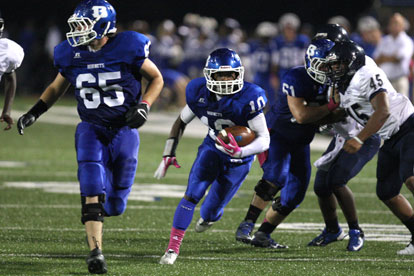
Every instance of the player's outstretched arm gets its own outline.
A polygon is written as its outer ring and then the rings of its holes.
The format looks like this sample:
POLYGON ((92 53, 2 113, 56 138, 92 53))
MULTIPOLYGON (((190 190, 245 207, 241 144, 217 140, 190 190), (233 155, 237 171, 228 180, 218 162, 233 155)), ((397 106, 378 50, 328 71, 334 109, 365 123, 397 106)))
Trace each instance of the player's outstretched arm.
POLYGON ((321 119, 338 107, 337 105, 328 104, 320 106, 307 106, 304 98, 298 97, 293 97, 288 95, 287 97, 289 108, 297 123, 304 124, 313 123, 321 119))
POLYGON ((180 139, 184 132, 186 126, 195 116, 187 104, 183 109, 173 125, 170 132, 170 135, 166 142, 163 154, 163 158, 159 166, 155 172, 154 175, 155 178, 160 179, 164 177, 170 165, 174 165, 177 168, 181 168, 177 161, 175 152, 178 145, 180 139))
POLYGON ((140 70, 140 72, 148 82, 145 93, 142 98, 141 102, 134 106, 127 112, 125 116, 127 125, 133 128, 138 128, 142 126, 147 120, 149 111, 152 104, 158 97, 164 85, 163 78, 160 72, 156 66, 152 61, 147 58, 144 62, 140 70))
POLYGON ((17 126, 18 131, 20 135, 24 135, 24 129, 34 123, 40 115, 47 111, 59 98, 61 96, 66 92, 70 85, 70 84, 59 72, 55 79, 45 90, 36 104, 26 113, 21 116, 18 121, 17 126))
POLYGON ((13 119, 11 117, 11 107, 15 96, 16 86, 16 75, 15 71, 10 73, 5 73, 3 76, 5 83, 5 94, 4 105, 2 113, 0 117, 0 122, 6 122, 7 126, 3 129, 6 130, 10 130, 13 123, 13 119))

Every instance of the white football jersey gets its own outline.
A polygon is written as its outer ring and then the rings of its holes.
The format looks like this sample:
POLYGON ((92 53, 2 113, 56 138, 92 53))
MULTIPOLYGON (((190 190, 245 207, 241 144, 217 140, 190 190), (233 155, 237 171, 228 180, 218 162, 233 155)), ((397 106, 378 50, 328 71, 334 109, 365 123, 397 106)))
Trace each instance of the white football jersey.
POLYGON ((22 63, 24 57, 24 53, 23 49, 20 45, 13 41, 9 39, 5 38, 1 38, 0 41, 0 82, 4 73, 10 73, 17 69, 22 63))
POLYGON ((344 121, 332 124, 334 132, 338 134, 348 140, 349 139, 357 135, 364 128, 353 119, 348 116, 344 121))
POLYGON ((353 77, 348 87, 344 93, 340 95, 341 99, 341 107, 346 109, 347 113, 360 124, 364 126, 374 112, 374 110, 369 100, 377 93, 382 91, 386 91, 388 98, 390 115, 379 131, 377 132, 383 140, 387 140, 388 139, 399 130, 401 124, 414 112, 414 108, 409 99, 403 95, 396 92, 385 74, 370 57, 366 56, 365 58, 366 64, 357 71, 353 77))
POLYGON ((334 140, 335 138, 335 144, 334 148, 330 151, 325 153, 318 159, 314 162, 314 166, 319 169, 326 171, 328 171, 331 165, 336 159, 337 156, 342 149, 345 141, 357 135, 364 127, 359 124, 353 119, 348 116, 344 121, 332 124, 333 131, 335 132, 334 140))

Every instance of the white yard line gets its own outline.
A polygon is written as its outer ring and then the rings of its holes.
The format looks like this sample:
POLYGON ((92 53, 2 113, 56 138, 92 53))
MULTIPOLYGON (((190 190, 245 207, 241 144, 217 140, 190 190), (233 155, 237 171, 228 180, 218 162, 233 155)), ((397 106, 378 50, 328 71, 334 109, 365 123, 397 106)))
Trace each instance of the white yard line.
MULTIPOLYGON (((382 262, 391 263, 412 263, 412 259, 405 259, 401 258, 395 259, 373 258, 366 258, 368 259, 348 257, 344 258, 328 258, 330 257, 318 258, 313 257, 311 258, 288 258, 282 256, 265 258, 249 257, 218 257, 186 256, 182 254, 179 258, 181 259, 194 260, 219 261, 232 261, 255 262, 260 261, 283 262, 371 262, 369 263, 377 262, 384 263, 382 262)), ((37 258, 84 258, 84 255, 76 254, 32 254, 4 253, 0 253, 0 257, 14 257, 37 258)), ((121 259, 130 258, 136 259, 143 258, 159 259, 161 255, 150 255, 138 256, 138 258, 136 254, 116 254, 106 253, 105 256, 113 259, 117 258, 121 259)))
MULTIPOLYGON (((79 209, 81 206, 76 204, 72 205, 41 205, 19 204, 0 204, 0 209, 23 209, 27 208, 32 209, 79 209)), ((133 205, 129 204, 127 209, 134 210, 170 210, 174 211, 177 206, 175 205, 165 205, 161 206, 145 205, 133 205)), ((390 214, 390 210, 358 210, 358 213, 363 214, 382 214, 386 215, 390 214)), ((320 213, 320 209, 315 209, 303 208, 299 207, 299 208, 295 210, 295 213, 320 213)), ((226 213, 231 212, 246 212, 248 208, 236 208, 226 207, 225 210, 226 213)), ((200 210, 197 206, 195 210, 200 210)))
MULTIPOLYGON (((144 201, 154 201, 159 200, 162 198, 181 198, 186 190, 186 185, 169 184, 159 183, 146 183, 138 182, 133 185, 129 198, 129 200, 144 201)), ((78 182, 50 181, 11 181, 9 182, 4 182, 3 185, 0 185, 0 189, 9 188, 41 189, 46 192, 52 193, 69 194, 79 194, 79 186, 78 182)), ((357 198, 371 198, 376 199, 377 197, 374 190, 371 192, 355 192, 354 195, 357 198)), ((236 197, 251 196, 253 191, 240 189, 236 195, 236 197)), ((315 197, 315 194, 310 187, 307 196, 315 197)), ((409 196, 408 194, 404 194, 405 196, 409 196)))
MULTIPOLYGON (((405 244, 409 242, 411 236, 408 231, 404 226, 400 225, 374 224, 361 224, 362 229, 364 229, 366 241, 387 242, 395 242, 405 244)), ((317 234, 324 228, 324 224, 320 223, 281 223, 273 234, 278 235, 285 233, 294 233, 298 235, 307 234, 317 234)), ((86 230, 82 228, 60 228, 46 227, 40 228, 13 226, 9 227, 5 226, 0 228, 0 231, 23 231, 32 233, 37 231, 48 232, 69 232, 82 233, 86 230)), ((168 233, 171 228, 110 228, 108 227, 104 229, 106 233, 111 232, 149 232, 153 233, 156 232, 168 233)), ((212 229, 204 234, 213 235, 216 233, 224 233, 233 235, 235 233, 235 229, 212 229)), ((193 228, 189 228, 186 232, 194 232, 193 228)), ((340 225, 345 229, 348 229, 344 223, 340 225)), ((256 224, 257 229, 261 224, 256 224)))

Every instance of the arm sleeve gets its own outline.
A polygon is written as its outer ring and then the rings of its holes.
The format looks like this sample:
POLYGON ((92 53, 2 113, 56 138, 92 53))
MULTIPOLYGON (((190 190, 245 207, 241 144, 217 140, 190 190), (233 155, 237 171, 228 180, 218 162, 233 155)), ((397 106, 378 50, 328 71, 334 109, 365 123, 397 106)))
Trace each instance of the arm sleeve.
POLYGON ((24 52, 22 47, 16 43, 10 43, 9 49, 8 50, 7 55, 5 58, 5 62, 3 62, 9 65, 5 68, 5 73, 11 73, 15 71, 21 64, 23 60, 24 56, 24 52))
POLYGON ((187 124, 191 122, 195 117, 196 116, 192 111, 188 105, 186 105, 182 110, 180 114, 180 117, 183 122, 187 124))
POLYGON ((264 114, 261 113, 248 121, 248 125, 251 130, 255 132, 256 138, 252 143, 242 148, 242 157, 244 157, 255 154, 265 151, 269 148, 270 140, 270 136, 264 114))

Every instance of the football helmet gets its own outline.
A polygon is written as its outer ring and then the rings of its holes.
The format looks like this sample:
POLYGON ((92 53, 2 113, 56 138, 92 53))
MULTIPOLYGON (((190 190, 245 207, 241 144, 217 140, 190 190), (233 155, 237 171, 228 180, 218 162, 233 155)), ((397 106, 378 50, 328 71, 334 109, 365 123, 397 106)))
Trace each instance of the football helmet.
POLYGON ((83 0, 75 9, 74 13, 67 21, 70 27, 70 31, 66 35, 68 41, 71 46, 74 47, 87 44, 95 39, 100 39, 104 36, 116 32, 116 12, 112 5, 105 0, 83 0))
POLYGON ((348 80, 352 78, 356 71, 365 65, 365 53, 362 47, 350 40, 351 41, 345 41, 337 42, 330 50, 326 57, 328 68, 327 76, 331 82, 338 82, 340 83, 348 80))
POLYGON ((313 40, 311 44, 308 47, 305 54, 305 68, 308 74, 312 79, 321 84, 326 84, 328 81, 327 74, 328 70, 326 57, 330 50, 334 47, 335 43, 328 39, 319 39, 317 40, 313 40))
POLYGON ((244 68, 242 65, 241 60, 237 53, 231 49, 225 48, 219 48, 212 52, 207 59, 205 67, 203 71, 206 79, 206 85, 209 90, 214 93, 221 95, 227 95, 234 94, 238 92, 243 88, 244 80, 244 68), (219 81, 215 80, 215 74, 221 72, 235 72, 237 77, 233 80, 219 81))
POLYGON ((315 35, 312 40, 323 39, 327 39, 331 40, 335 42, 344 41, 350 41, 347 31, 342 27, 338 24, 327 24, 318 29, 315 35))

